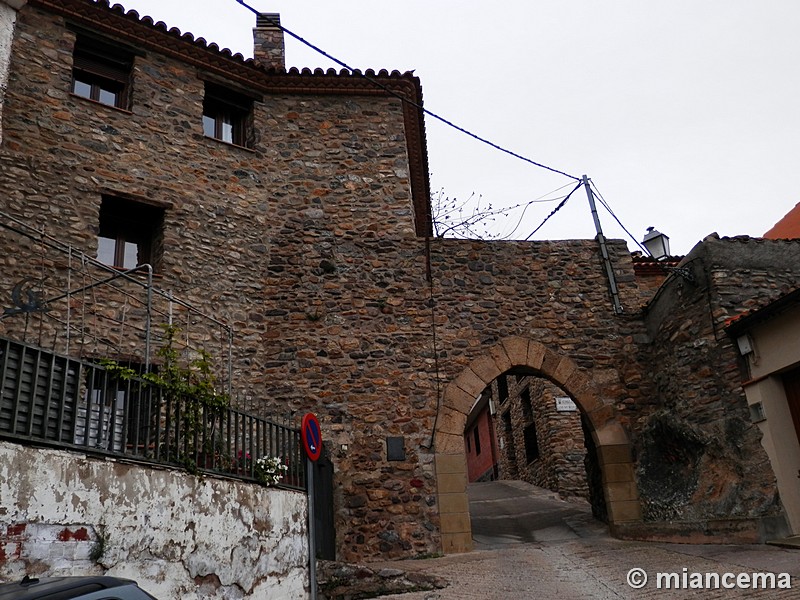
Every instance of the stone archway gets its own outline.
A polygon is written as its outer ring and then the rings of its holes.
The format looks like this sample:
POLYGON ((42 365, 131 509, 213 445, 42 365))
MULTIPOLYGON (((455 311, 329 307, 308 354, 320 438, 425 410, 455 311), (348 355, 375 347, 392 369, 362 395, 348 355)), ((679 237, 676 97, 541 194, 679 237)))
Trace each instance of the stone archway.
POLYGON ((590 376, 571 359, 549 349, 540 343, 520 337, 509 337, 490 348, 486 354, 476 359, 445 388, 434 436, 435 462, 443 553, 458 553, 473 550, 467 493, 466 461, 463 435, 467 417, 476 398, 496 378, 513 368, 522 368, 552 381, 570 395, 587 418, 597 450, 610 526, 612 534, 620 524, 641 521, 641 509, 635 480, 631 449, 627 433, 617 421, 614 407, 601 401, 590 376))

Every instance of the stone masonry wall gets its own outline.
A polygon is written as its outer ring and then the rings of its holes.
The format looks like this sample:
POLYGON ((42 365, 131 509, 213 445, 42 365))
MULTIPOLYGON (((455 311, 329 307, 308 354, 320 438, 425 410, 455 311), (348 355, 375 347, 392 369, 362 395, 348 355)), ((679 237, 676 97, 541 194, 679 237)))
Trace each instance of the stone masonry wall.
POLYGON ((109 575, 134 579, 157 598, 186 600, 236 597, 304 599, 308 597, 307 501, 304 494, 238 482, 201 478, 185 473, 89 458, 77 453, 27 447, 12 443, 0 443, 0 580, 20 580, 23 575, 56 576, 84 574, 109 575))
MULTIPOLYGON (((655 382, 665 390, 658 399, 649 378, 657 359, 665 361, 669 375, 699 370, 696 365, 675 365, 660 347, 647 356, 650 338, 638 311, 642 302, 628 249, 622 241, 608 242, 625 314, 613 314, 608 286, 596 241, 497 242, 415 238, 402 105, 397 100, 373 95, 268 94, 254 106, 255 142, 248 150, 203 137, 201 125, 203 83, 197 68, 149 51, 134 61, 131 111, 120 111, 70 95, 73 34, 62 21, 28 6, 20 12, 4 113, 4 137, 0 152, 1 209, 93 257, 102 194, 122 195, 164 207, 163 253, 158 262, 157 285, 233 326, 232 372, 237 405, 259 413, 298 416, 309 410, 318 413, 335 470, 334 485, 338 560, 361 560, 422 555, 440 551, 433 431, 445 386, 501 339, 521 335, 573 360, 590 378, 604 409, 593 414, 597 427, 614 420, 634 434, 644 428, 657 403, 675 405, 664 377, 655 382), (387 436, 404 438, 406 461, 387 461, 387 436)), ((53 274, 48 282, 64 281, 63 264, 39 252, 39 243, 19 248, 0 238, 0 297, 6 298, 19 278, 53 274)), ((54 314, 1 321, 3 335, 29 335, 42 322, 43 339, 55 339, 54 314)), ((745 513, 759 512, 750 491, 769 489, 762 475, 759 483, 730 492, 745 513)), ((662 339, 684 335, 685 324, 675 321, 652 333, 662 339)), ((697 389, 717 411, 724 400, 700 384, 697 389)), ((198 342, 214 338, 201 323, 189 322, 198 342)), ((695 347, 677 337, 681 360, 692 360, 695 347)), ((748 438, 739 454, 744 458, 756 441, 748 438)))
POLYGON ((581 424, 580 412, 558 412, 555 406, 555 398, 565 395, 559 389, 541 378, 525 377, 507 377, 509 396, 507 400, 500 404, 496 421, 498 435, 504 435, 504 449, 501 453, 501 464, 505 466, 503 473, 515 473, 517 478, 558 493, 565 498, 575 497, 589 500, 585 462, 584 434, 581 424), (528 460, 524 430, 532 424, 535 426, 538 449, 538 457, 528 460), (505 431, 505 424, 511 422, 512 432, 505 431))
MULTIPOLYGON (((20 14, 20 31, 15 40, 7 115, 3 176, 9 181, 2 208, 62 242, 94 257, 101 195, 128 197, 164 208, 163 254, 156 261, 157 278, 173 293, 210 315, 235 326, 238 339, 256 346, 270 335, 262 311, 254 311, 272 291, 270 278, 284 270, 284 262, 294 263, 318 285, 335 235, 375 238, 388 232, 403 235, 414 232, 401 105, 398 101, 367 97, 269 96, 254 106, 257 135, 252 149, 239 148, 203 136, 201 120, 204 84, 196 68, 152 53, 136 57, 132 77, 131 112, 111 108, 70 95, 73 34, 61 21, 27 6, 20 14), (292 255, 271 257, 273 248, 282 246, 286 238, 292 245, 292 255), (318 256, 310 266, 302 259, 311 247, 318 256)), ((64 257, 43 256, 38 244, 29 244, 28 264, 21 264, 17 253, 5 254, 3 269, 11 284, 29 275, 34 261, 50 290, 65 289, 64 257)), ((253 368, 251 357, 238 356, 236 375, 253 368)), ((309 296, 310 319, 315 309, 313 290, 309 296)), ((127 354, 142 354, 141 347, 125 349, 127 354)), ((209 349, 216 353, 220 345, 215 340, 209 349)), ((282 286, 294 284, 280 276, 282 286)), ((168 320, 162 306, 161 322, 168 320)), ((123 321, 121 306, 116 317, 123 321)))
MULTIPOLYGON (((257 140, 252 152, 204 138, 200 126, 202 84, 195 70, 153 53, 136 58, 131 113, 98 105, 69 94, 73 35, 60 22, 33 9, 22 11, 12 67, 0 177, 5 194, 4 209, 89 254, 94 253, 100 196, 111 191, 165 206, 163 241, 157 284, 234 326, 233 374, 239 405, 259 413, 299 415, 308 410, 318 411, 336 470, 335 497, 339 559, 424 555, 438 550, 438 515, 431 443, 440 390, 474 358, 505 335, 524 335, 553 347, 593 373, 607 398, 615 399, 623 422, 642 394, 642 370, 633 359, 642 324, 613 315, 607 284, 595 241, 507 243, 425 240, 414 238, 400 103, 375 97, 269 96, 256 105, 257 140), (404 436, 407 461, 386 461, 385 437, 404 436)), ((626 245, 610 242, 624 303, 633 311, 638 296, 626 245)), ((16 253, 1 253, 13 268, 4 271, 5 295, 19 276, 40 274, 35 243, 27 263, 16 253)))
POLYGON ((746 377, 735 344, 722 329, 726 320, 753 306, 777 296, 788 287, 795 286, 800 272, 800 254, 797 242, 777 242, 742 238, 726 239, 708 238, 696 248, 681 263, 694 274, 694 282, 678 276, 671 277, 650 309, 646 319, 653 338, 651 361, 660 367, 655 371, 659 409, 634 428, 639 455, 639 481, 646 520, 694 524, 683 529, 697 529, 697 523, 709 522, 736 529, 735 521, 762 520, 768 524, 781 513, 773 473, 761 444, 758 428, 751 423, 741 383, 746 377))

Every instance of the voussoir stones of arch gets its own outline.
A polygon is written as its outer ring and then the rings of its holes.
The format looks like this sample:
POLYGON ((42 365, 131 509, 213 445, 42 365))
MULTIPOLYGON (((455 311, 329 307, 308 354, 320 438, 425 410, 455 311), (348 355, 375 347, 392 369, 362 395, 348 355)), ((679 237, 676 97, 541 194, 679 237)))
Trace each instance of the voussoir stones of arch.
MULTIPOLYGON (((540 346, 542 351, 538 353, 543 357, 544 346, 521 337, 509 337, 490 347, 488 353, 473 360, 468 368, 483 384, 481 391, 499 376, 516 366, 526 366, 538 369, 541 364, 541 360, 536 360, 537 352, 530 353, 530 343, 540 346), (537 364, 531 364, 532 357, 537 364)), ((472 392, 474 388, 465 390, 472 392)), ((459 378, 455 383, 459 385, 459 378)), ((459 386, 464 389, 463 385, 459 386)))
MULTIPOLYGON (((443 400, 443 409, 451 409, 462 414, 465 420, 476 399, 495 379, 513 367, 525 367, 554 382, 574 398, 596 427, 601 427, 614 415, 614 411, 600 401, 591 377, 569 357, 560 354, 535 341, 516 336, 505 338, 490 348, 487 353, 473 360, 445 389, 443 400)), ((439 417, 443 421, 437 429, 447 434, 456 434, 461 421, 457 416, 444 413, 439 417)))
POLYGON ((437 425, 437 432, 455 435, 463 435, 465 429, 467 414, 456 408, 445 406, 440 413, 437 425))
POLYGON ((528 359, 528 351, 531 341, 524 338, 518 337, 509 337, 501 340, 500 344, 504 350, 509 359, 511 366, 527 365, 528 359))
MULTIPOLYGON (((505 338, 490 348, 487 353, 473 360, 445 390, 444 405, 468 413, 475 400, 494 380, 514 367, 524 367, 539 373, 563 387, 566 391, 574 396, 588 392, 590 385, 590 378, 581 371, 573 360, 549 349, 541 343, 516 336, 505 338)), ((591 411, 595 406, 584 406, 585 411, 591 411)))

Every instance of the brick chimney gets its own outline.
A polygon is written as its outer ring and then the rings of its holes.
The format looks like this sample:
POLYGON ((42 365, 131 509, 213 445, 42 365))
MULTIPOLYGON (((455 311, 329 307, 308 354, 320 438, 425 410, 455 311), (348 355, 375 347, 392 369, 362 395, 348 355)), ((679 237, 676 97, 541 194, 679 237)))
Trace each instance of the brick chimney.
POLYGON ((266 67, 273 67, 279 70, 285 70, 285 55, 284 34, 280 27, 280 15, 276 13, 258 13, 256 26, 253 30, 254 40, 254 59, 266 67))

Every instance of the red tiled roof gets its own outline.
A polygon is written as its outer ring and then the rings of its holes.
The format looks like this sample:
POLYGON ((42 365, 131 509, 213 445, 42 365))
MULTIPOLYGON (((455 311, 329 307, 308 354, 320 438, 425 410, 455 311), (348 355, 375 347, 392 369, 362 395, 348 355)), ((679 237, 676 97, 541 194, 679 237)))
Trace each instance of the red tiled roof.
POLYGON ((670 272, 664 267, 676 267, 683 258, 682 256, 669 256, 659 260, 653 258, 649 256, 644 256, 637 254, 632 254, 632 260, 635 274, 638 276, 665 276, 670 272))
POLYGON ((791 210, 770 229, 765 233, 763 237, 769 239, 791 239, 800 238, 800 203, 799 203, 791 210))
POLYGON ((787 307, 792 305, 800 301, 800 286, 791 286, 783 289, 778 295, 767 299, 763 299, 758 303, 735 316, 729 318, 725 321, 724 328, 731 333, 735 333, 744 330, 757 323, 765 320, 787 307))

